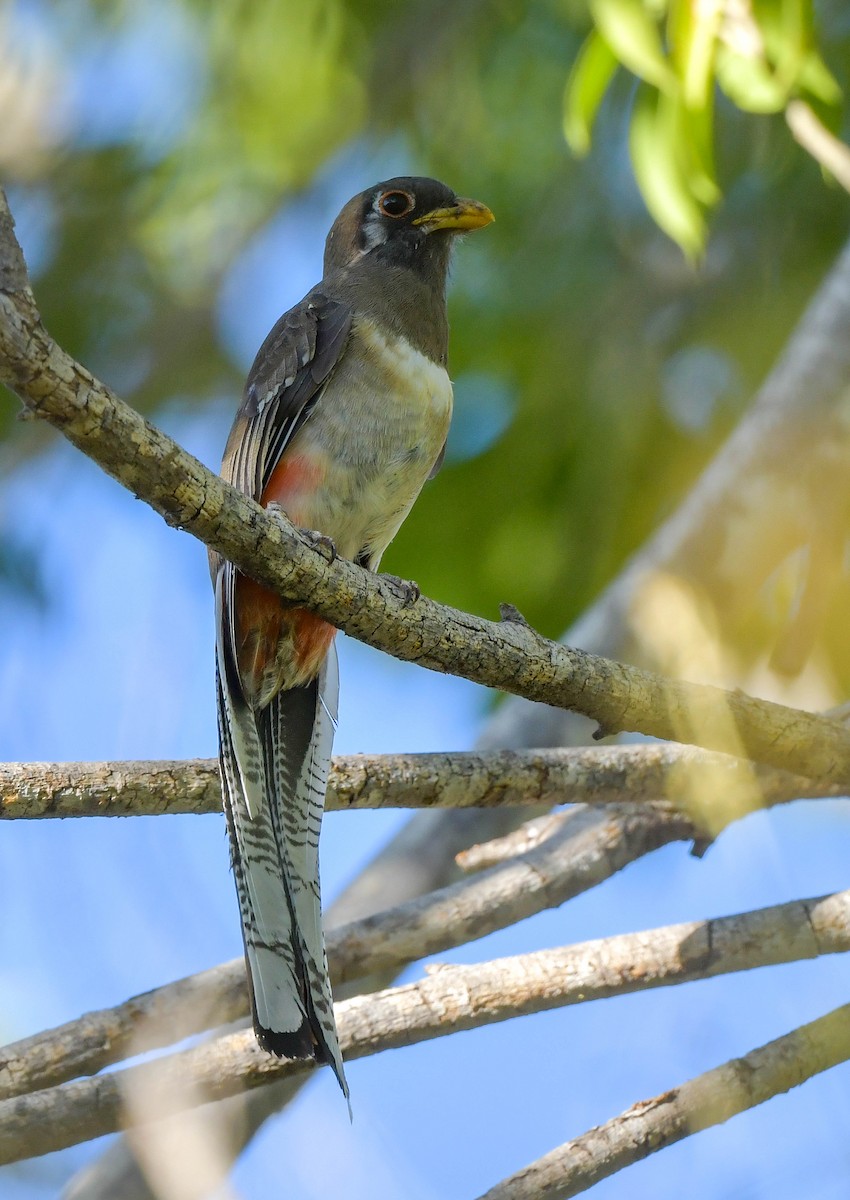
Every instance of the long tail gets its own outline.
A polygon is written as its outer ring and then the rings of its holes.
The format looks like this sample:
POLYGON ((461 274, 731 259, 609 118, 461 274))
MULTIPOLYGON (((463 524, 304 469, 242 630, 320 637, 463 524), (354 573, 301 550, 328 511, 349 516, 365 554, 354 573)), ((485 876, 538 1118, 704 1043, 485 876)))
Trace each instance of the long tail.
POLYGON ((217 691, 222 791, 231 844, 231 856, 240 908, 255 1031, 261 1047, 275 1055, 296 1058, 313 1058, 330 1064, 348 1101, 349 1093, 337 1036, 321 920, 318 843, 337 712, 338 678, 335 650, 332 646, 319 677, 306 686, 280 692, 264 709, 254 709, 244 700, 230 649, 223 634, 224 569, 217 580, 217 691))

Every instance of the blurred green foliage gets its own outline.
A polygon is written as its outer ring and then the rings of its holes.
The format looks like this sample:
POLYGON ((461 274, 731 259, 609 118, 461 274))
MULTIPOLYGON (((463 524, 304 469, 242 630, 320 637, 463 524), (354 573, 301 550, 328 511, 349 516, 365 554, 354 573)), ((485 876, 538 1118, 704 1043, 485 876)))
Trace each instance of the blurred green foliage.
MULTIPOLYGON (((252 238, 295 196, 307 203, 340 167, 379 156, 396 170, 432 174, 493 207, 498 223, 460 249, 451 300, 453 376, 458 380, 458 434, 448 464, 420 500, 386 559, 387 569, 414 578, 433 596, 490 616, 508 599, 548 635, 560 633, 676 504, 732 426, 774 359, 847 234, 848 199, 793 142, 781 118, 752 101, 742 113, 730 65, 715 102, 705 29, 691 29, 686 54, 661 36, 684 6, 601 0, 590 6, 551 0, 515 4, 481 0, 283 0, 114 4, 54 4, 10 6, 0 30, 0 164, 22 232, 31 227, 37 294, 49 327, 68 348, 147 413, 174 397, 200 405, 230 393, 236 407, 244 368, 230 359, 216 309, 222 280, 252 238), (670 169, 663 137, 687 142, 687 161, 676 159, 700 229, 714 203, 706 252, 697 271, 650 218, 634 180, 628 154, 644 162, 641 187, 670 169), (564 143, 562 103, 568 78, 567 132, 584 157, 575 157, 564 143), (125 107, 106 121, 118 93, 125 107), (103 85, 103 112, 90 97, 103 85)), ((827 79, 846 89, 850 24, 842 2, 820 7, 817 68, 808 22, 792 62, 767 40, 767 68, 788 95, 827 79)), ((11 421, 16 405, 0 405, 6 460, 39 450, 53 434, 11 421)), ((838 675, 850 683, 850 664, 841 615, 849 599, 844 585, 835 600, 829 644, 838 675)), ((745 630, 749 644, 767 648, 780 615, 767 603, 745 630)), ((370 171, 352 178, 351 191, 374 182, 370 171)))
POLYGON ((798 96, 834 111, 842 100, 841 88, 816 47, 812 0, 754 0, 750 3, 706 0, 588 0, 594 27, 580 51, 564 91, 564 133, 576 154, 588 151, 594 117, 619 65, 641 80, 632 108, 629 141, 634 173, 651 214, 687 255, 695 259, 704 249, 707 233, 704 211, 720 200, 714 162, 715 84, 742 112, 780 113, 798 96))

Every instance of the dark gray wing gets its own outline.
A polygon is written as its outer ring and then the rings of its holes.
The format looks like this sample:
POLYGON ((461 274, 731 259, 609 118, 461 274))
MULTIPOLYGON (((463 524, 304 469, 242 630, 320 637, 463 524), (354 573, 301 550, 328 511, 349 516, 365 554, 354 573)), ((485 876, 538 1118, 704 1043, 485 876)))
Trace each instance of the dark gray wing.
POLYGON ((351 327, 352 311, 349 305, 316 290, 280 318, 261 346, 247 379, 244 395, 226 446, 221 473, 223 477, 247 494, 259 500, 288 443, 306 419, 332 373, 344 348, 351 327))

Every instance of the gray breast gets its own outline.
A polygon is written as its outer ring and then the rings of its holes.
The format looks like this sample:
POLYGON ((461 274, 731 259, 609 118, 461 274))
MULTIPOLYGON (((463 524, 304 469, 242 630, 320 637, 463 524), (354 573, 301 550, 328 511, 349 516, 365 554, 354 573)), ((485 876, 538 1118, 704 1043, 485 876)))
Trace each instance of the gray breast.
POLYGON ((434 465, 446 440, 452 409, 452 387, 445 368, 431 361, 401 338, 385 336, 369 320, 355 319, 352 337, 327 393, 301 432, 305 439, 320 447, 334 467, 327 481, 325 497, 318 497, 317 528, 333 536, 342 555, 353 558, 365 550, 374 567, 405 518, 434 465))

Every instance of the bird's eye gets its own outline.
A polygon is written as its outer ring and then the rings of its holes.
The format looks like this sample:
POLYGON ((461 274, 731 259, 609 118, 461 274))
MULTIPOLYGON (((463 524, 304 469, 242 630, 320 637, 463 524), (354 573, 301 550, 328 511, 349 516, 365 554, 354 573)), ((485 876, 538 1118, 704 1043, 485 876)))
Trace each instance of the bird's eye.
POLYGON ((381 195, 378 202, 378 207, 381 215, 397 218, 405 216, 413 210, 415 203, 414 197, 408 193, 401 191, 388 191, 381 195))

